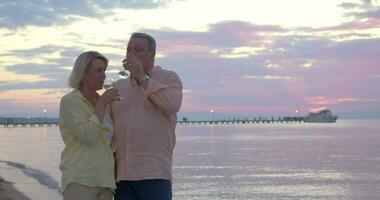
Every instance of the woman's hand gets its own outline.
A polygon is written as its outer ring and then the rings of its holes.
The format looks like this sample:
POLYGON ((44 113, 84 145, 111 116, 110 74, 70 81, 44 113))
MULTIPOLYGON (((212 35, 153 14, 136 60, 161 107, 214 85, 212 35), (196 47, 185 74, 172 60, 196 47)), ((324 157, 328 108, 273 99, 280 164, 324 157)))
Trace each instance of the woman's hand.
POLYGON ((107 105, 108 105, 114 101, 116 100, 120 100, 120 97, 117 89, 115 88, 109 88, 111 89, 107 89, 100 97, 95 107, 94 113, 98 118, 100 122, 102 122, 106 112, 107 105))
POLYGON ((115 88, 109 88, 111 89, 107 89, 101 96, 100 95, 99 102, 105 105, 107 105, 111 103, 116 100, 119 100, 120 98, 120 96, 118 90, 115 88))

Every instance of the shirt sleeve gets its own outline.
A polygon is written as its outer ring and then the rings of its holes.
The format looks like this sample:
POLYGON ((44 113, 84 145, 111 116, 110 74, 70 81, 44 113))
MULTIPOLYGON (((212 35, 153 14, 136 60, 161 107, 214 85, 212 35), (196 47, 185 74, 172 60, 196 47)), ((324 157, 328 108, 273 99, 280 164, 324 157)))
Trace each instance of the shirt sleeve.
POLYGON ((101 124, 95 114, 88 115, 83 109, 81 104, 73 99, 69 98, 62 98, 60 105, 60 125, 64 126, 64 128, 68 129, 70 133, 80 141, 86 144, 93 144, 97 141, 97 137, 103 133, 103 131, 109 131, 109 129, 101 124))
POLYGON ((150 100, 162 110, 165 114, 169 116, 178 112, 181 106, 183 94, 182 93, 182 83, 180 79, 176 73, 172 72, 165 83, 161 83, 153 79, 150 79, 145 93, 150 100))

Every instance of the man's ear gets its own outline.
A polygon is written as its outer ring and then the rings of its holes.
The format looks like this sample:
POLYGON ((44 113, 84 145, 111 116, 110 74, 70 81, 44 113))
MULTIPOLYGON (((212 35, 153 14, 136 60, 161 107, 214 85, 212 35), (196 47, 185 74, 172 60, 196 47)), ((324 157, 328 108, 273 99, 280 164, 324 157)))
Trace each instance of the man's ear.
POLYGON ((154 60, 155 54, 155 52, 151 51, 150 53, 153 60, 154 60))
POLYGON ((155 57, 155 52, 150 52, 150 56, 152 63, 154 63, 155 57))

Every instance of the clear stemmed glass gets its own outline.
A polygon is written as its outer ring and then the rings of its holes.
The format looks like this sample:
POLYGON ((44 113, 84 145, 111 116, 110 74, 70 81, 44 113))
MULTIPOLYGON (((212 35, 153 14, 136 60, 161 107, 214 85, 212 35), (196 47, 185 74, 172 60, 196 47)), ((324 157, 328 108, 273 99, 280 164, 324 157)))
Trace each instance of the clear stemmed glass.
POLYGON ((128 77, 130 73, 129 71, 125 69, 124 65, 126 65, 127 61, 126 62, 126 57, 122 62, 124 70, 119 71, 118 74, 120 78, 124 79, 128 78, 128 77))
POLYGON ((104 86, 103 84, 104 89, 109 89, 115 87, 115 80, 113 78, 109 77, 107 77, 104 82, 104 86))
MULTIPOLYGON (((109 89, 114 88, 116 84, 115 80, 111 77, 107 77, 105 80, 103 85, 104 89, 107 89, 105 90, 109 89)), ((123 98, 120 96, 118 96, 113 99, 115 100, 120 100, 123 98)))

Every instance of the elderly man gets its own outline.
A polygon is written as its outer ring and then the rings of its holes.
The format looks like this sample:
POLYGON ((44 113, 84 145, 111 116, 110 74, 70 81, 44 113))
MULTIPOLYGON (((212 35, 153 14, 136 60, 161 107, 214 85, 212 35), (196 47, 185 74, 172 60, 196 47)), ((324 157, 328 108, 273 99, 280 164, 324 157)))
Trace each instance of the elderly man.
POLYGON ((172 198, 172 163, 173 151, 176 140, 175 134, 176 120, 176 114, 180 108, 182 100, 182 84, 180 79, 175 72, 162 69, 160 66, 154 66, 156 46, 155 40, 149 35, 145 33, 133 33, 130 38, 127 49, 126 57, 123 61, 124 68, 130 71, 130 76, 126 79, 122 79, 115 83, 122 100, 112 104, 112 114, 114 122, 114 140, 116 164, 116 183, 117 187, 115 195, 115 200, 133 199, 144 200, 168 200, 172 198))

